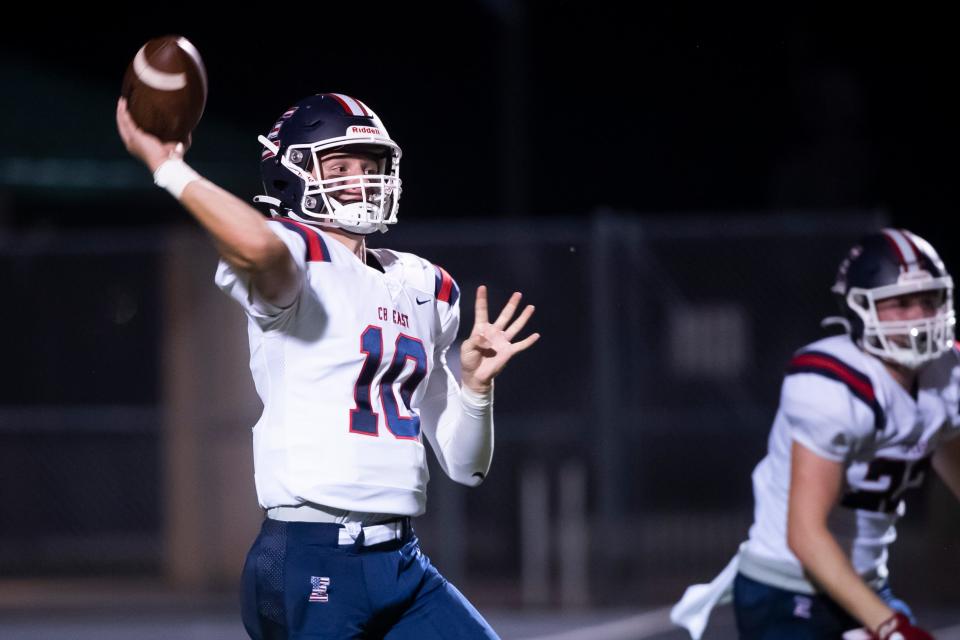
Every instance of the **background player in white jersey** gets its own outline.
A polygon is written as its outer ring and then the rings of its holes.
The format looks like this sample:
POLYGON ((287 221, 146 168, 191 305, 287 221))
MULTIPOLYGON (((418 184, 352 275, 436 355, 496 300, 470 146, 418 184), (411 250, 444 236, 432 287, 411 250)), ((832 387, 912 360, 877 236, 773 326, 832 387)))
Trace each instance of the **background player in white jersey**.
POLYGON ((428 475, 423 439, 425 435, 446 474, 471 487, 485 479, 493 452, 493 379, 514 355, 535 343, 538 333, 514 342, 534 310, 529 305, 514 319, 521 296, 515 292, 494 322, 488 321, 485 287, 477 289, 475 326, 461 347, 462 390, 445 363, 459 326, 459 288, 442 268, 411 254, 366 247, 366 235, 395 223, 400 192, 400 150, 376 115, 363 102, 339 93, 306 97, 284 113, 262 141, 261 172, 266 194, 255 199, 271 208, 270 222, 253 208, 194 173, 182 160, 182 150, 136 128, 122 99, 116 112, 123 143, 212 235, 222 258, 215 282, 247 311, 252 373, 265 410, 253 431, 257 493, 267 517, 244 568, 244 625, 252 638, 489 638, 497 636, 464 597, 440 575, 421 552, 409 518, 423 513, 428 475))
POLYGON ((886 229, 862 238, 841 264, 833 291, 839 298, 848 334, 824 339, 799 349, 787 367, 778 410, 768 441, 768 454, 754 470, 755 521, 738 556, 711 585, 691 586, 671 616, 699 638, 712 605, 732 593, 740 638, 753 639, 841 638, 848 631, 866 638, 927 639, 931 635, 915 626, 911 610, 892 594, 888 580, 887 547, 896 538, 895 523, 904 512, 903 492, 922 483, 931 464, 956 495, 960 498, 960 426, 957 419, 958 381, 960 366, 954 344, 953 282, 931 244, 906 230, 886 229))

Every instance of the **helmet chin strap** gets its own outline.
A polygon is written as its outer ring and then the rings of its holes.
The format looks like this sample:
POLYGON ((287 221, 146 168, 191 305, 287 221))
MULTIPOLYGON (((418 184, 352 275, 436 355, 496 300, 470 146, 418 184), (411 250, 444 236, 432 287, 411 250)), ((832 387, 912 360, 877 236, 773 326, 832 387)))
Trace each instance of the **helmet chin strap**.
POLYGON ((338 214, 337 225, 346 230, 363 235, 364 235, 384 230, 384 225, 376 222, 363 222, 361 215, 358 215, 358 220, 355 224, 348 219, 355 209, 360 214, 366 213, 368 207, 363 203, 358 202, 345 205, 338 214), (342 213, 348 214, 345 221, 343 218, 342 213))
POLYGON ((366 220, 370 205, 362 201, 352 202, 344 204, 327 194, 321 194, 327 211, 332 215, 331 224, 346 231, 360 235, 367 235, 379 231, 386 231, 386 226, 380 222, 366 220))
POLYGON ((334 221, 333 226, 357 235, 369 235, 382 230, 379 225, 373 225, 373 223, 367 223, 361 226, 350 226, 349 224, 338 221, 334 221))

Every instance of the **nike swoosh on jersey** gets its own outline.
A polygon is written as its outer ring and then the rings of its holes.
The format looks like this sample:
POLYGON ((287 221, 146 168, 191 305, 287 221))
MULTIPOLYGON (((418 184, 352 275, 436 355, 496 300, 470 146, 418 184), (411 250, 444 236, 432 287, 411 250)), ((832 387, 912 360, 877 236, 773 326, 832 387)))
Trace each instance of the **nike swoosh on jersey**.
POLYGON ((426 303, 430 301, 430 299, 420 300, 418 296, 416 299, 416 303, 419 305, 421 305, 426 303))

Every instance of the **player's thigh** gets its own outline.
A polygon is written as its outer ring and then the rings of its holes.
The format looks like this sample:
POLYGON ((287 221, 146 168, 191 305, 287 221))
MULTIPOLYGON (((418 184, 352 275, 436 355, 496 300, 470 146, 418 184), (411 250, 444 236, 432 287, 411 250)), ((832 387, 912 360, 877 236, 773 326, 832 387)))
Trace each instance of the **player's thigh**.
POLYGON ((287 640, 285 621, 285 610, 282 579, 284 559, 284 545, 282 540, 268 531, 262 531, 249 549, 243 569, 241 583, 241 608, 242 622, 251 640, 287 640))
POLYGON ((424 556, 423 560, 428 564, 423 585, 412 604, 386 634, 384 640, 446 640, 453 638, 468 640, 495 640, 499 638, 483 617, 462 593, 440 575, 424 556))
POLYGON ((246 560, 243 577, 243 621, 248 634, 255 640, 305 640, 309 638, 358 638, 371 616, 359 558, 349 550, 336 544, 336 536, 324 531, 323 525, 310 523, 283 523, 266 521, 246 560))
POLYGON ((734 610, 740 640, 821 640, 840 639, 843 631, 859 626, 833 603, 825 599, 785 591, 753 580, 739 574, 734 583, 734 610))
POLYGON ((360 558, 344 549, 306 546, 291 549, 284 568, 284 581, 285 621, 289 640, 301 640, 327 638, 345 639, 362 637, 371 615, 360 558))

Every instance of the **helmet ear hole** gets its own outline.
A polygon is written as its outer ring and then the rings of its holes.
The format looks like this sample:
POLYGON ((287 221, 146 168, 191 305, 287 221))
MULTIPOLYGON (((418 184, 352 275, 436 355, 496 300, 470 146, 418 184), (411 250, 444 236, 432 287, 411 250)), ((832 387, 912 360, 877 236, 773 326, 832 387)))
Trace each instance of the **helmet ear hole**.
POLYGON ((279 180, 275 180, 272 182, 274 189, 279 191, 283 191, 287 189, 289 185, 288 181, 279 180))

